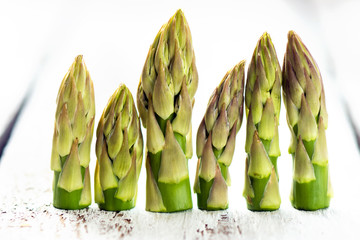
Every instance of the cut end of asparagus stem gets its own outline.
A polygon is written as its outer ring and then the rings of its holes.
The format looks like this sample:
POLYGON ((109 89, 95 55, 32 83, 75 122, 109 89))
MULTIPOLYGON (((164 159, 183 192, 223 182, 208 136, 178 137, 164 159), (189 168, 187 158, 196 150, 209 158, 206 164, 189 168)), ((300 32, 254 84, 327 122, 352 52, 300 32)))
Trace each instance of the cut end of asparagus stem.
POLYGON ((198 77, 191 35, 189 26, 182 11, 178 10, 167 23, 162 26, 149 50, 143 69, 137 93, 137 103, 143 124, 147 129, 147 175, 146 210, 157 212, 173 212, 186 210, 192 208, 192 203, 187 161, 192 155, 191 119, 195 93, 198 85, 198 77))
POLYGON ((61 83, 56 102, 57 102, 51 159, 51 168, 54 172, 53 193, 54 193, 53 204, 56 208, 67 209, 79 209, 87 207, 91 204, 91 192, 89 167, 90 157, 90 149, 93 131, 95 110, 94 95, 93 85, 82 55, 78 55, 75 59, 61 83))
POLYGON ((292 134, 292 143, 288 151, 293 155, 294 163, 294 170, 292 190, 290 197, 293 206, 298 209, 310 211, 329 207, 332 190, 328 174, 328 158, 325 131, 327 127, 327 114, 325 102, 325 97, 322 79, 318 66, 309 51, 300 38, 294 31, 290 31, 288 35, 288 42, 284 60, 283 77, 283 88, 284 100, 287 111, 288 124, 292 134))
POLYGON ((95 172, 95 202, 98 203, 100 209, 111 211, 116 211, 127 210, 135 207, 137 192, 137 183, 141 168, 143 152, 143 142, 139 119, 131 93, 125 85, 122 83, 110 98, 99 121, 97 132, 96 152, 97 158, 97 162, 95 172))
POLYGON ((264 33, 259 40, 254 51, 248 70, 245 94, 245 102, 247 117, 247 125, 245 151, 247 152, 245 175, 245 185, 243 194, 247 202, 248 209, 254 211, 270 211, 278 209, 281 203, 279 191, 277 171, 277 159, 280 154, 278 129, 281 100, 280 92, 282 80, 281 69, 279 64, 274 46, 268 33, 264 33))
POLYGON ((199 209, 206 210, 220 210, 228 208, 228 185, 230 185, 230 177, 228 169, 232 161, 235 147, 235 141, 236 135, 241 126, 243 111, 244 68, 246 62, 242 61, 229 70, 226 74, 210 98, 204 118, 199 127, 197 137, 197 154, 199 158, 195 181, 194 190, 197 194, 198 204, 199 209))

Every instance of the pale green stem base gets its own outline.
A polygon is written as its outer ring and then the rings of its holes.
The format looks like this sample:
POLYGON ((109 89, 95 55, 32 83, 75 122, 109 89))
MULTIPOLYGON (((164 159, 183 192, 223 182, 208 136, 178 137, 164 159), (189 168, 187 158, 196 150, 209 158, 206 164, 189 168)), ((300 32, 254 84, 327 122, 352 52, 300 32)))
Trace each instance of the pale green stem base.
POLYGON ((108 189, 103 192, 105 202, 103 203, 99 203, 98 205, 100 209, 108 211, 118 211, 129 210, 135 207, 136 201, 135 202, 135 197, 130 201, 123 201, 114 197, 117 190, 117 188, 111 188, 113 189, 108 189))
MULTIPOLYGON (((77 190, 70 192, 58 187, 57 185, 59 178, 60 172, 55 171, 54 174, 54 182, 53 201, 53 205, 55 208, 73 210, 82 209, 87 207, 90 205, 79 205, 81 197, 82 189, 77 190)), ((81 167, 82 178, 84 182, 85 168, 81 167)))
POLYGON ((166 211, 163 212, 174 212, 187 210, 192 208, 192 203, 190 183, 189 178, 186 179, 176 184, 158 182, 158 174, 160 166, 161 156, 161 152, 154 155, 149 153, 151 169, 152 169, 155 180, 157 182, 162 198, 166 211))
POLYGON ((327 193, 328 185, 328 166, 319 166, 314 164, 314 169, 316 180, 312 181, 308 183, 299 183, 293 180, 293 193, 291 197, 291 202, 294 208, 302 210, 307 210, 311 211, 326 208, 328 208, 330 204, 330 198, 327 193))
MULTIPOLYGON (((292 196, 290 197, 293 207, 300 210, 307 210, 311 211, 326 208, 328 208, 330 204, 330 198, 328 195, 328 166, 321 166, 313 164, 316 180, 312 181, 308 183, 299 183, 293 180, 293 189, 292 196)), ((313 141, 307 142, 303 140, 304 145, 309 156, 313 156, 315 142, 313 141)), ((294 154, 292 154, 293 158, 294 160, 294 154)))
MULTIPOLYGON (((209 196, 210 191, 213 184, 214 179, 213 179, 208 182, 203 179, 200 176, 199 181, 200 189, 200 193, 197 193, 197 200, 198 208, 202 210, 214 211, 217 210, 223 210, 228 209, 228 205, 227 203, 226 207, 221 208, 221 207, 218 208, 208 207, 207 203, 209 196)), ((219 164, 223 178, 226 179, 227 177, 227 166, 221 163, 219 163, 219 164)))

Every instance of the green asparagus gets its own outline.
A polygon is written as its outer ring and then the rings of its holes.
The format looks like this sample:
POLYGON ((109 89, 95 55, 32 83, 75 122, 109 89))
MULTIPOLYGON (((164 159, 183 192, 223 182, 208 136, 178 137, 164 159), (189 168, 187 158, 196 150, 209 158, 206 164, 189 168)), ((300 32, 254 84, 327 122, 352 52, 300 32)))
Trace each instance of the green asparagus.
POLYGON ((288 34, 288 42, 285 55, 283 69, 283 97, 287 113, 287 121, 292 135, 292 139, 289 150, 293 158, 293 181, 290 199, 294 208, 305 210, 315 210, 329 207, 332 189, 330 182, 328 171, 328 156, 325 132, 328 124, 328 116, 325 103, 325 97, 322 79, 318 66, 310 53, 298 35, 291 30, 288 34))
POLYGON ((91 192, 89 166, 90 158, 90 150, 93 133, 95 109, 93 84, 88 71, 81 55, 79 54, 63 79, 57 97, 57 107, 55 117, 55 123, 51 159, 51 168, 54 172, 53 191, 53 203, 54 207, 62 209, 79 209, 87 207, 91 204, 91 192))
POLYGON ((182 11, 178 10, 172 18, 161 28, 149 50, 143 69, 137 93, 137 104, 143 125, 147 130, 147 138, 146 169, 147 173, 146 192, 146 210, 156 212, 172 212, 186 210, 192 208, 192 203, 187 161, 192 155, 192 140, 191 119, 194 97, 198 84, 198 76, 195 62, 195 58, 189 26, 182 11))
POLYGON ((121 84, 111 97, 99 121, 97 132, 96 151, 97 159, 95 171, 95 202, 98 203, 100 209, 115 211, 127 210, 132 208, 136 205, 137 187, 137 182, 141 168, 143 153, 143 140, 141 131, 140 122, 131 93, 125 85, 121 84))
POLYGON ((198 159, 194 188, 194 192, 197 193, 198 205, 199 209, 206 210, 219 210, 228 208, 228 186, 230 186, 230 177, 228 168, 231 164, 234 152, 236 135, 240 128, 242 123, 243 113, 244 71, 245 61, 241 61, 229 71, 225 75, 220 84, 215 90, 210 98, 204 118, 202 120, 198 129, 196 143, 196 151, 198 159))
POLYGON ((245 94, 245 101, 247 120, 247 125, 245 149, 247 155, 245 167, 245 185, 243 195, 246 199, 248 209, 254 211, 276 210, 280 207, 281 201, 279 192, 277 166, 277 159, 280 154, 278 130, 279 119, 281 100, 281 83, 282 81, 281 70, 274 46, 268 33, 264 33, 257 43, 248 71, 245 94))

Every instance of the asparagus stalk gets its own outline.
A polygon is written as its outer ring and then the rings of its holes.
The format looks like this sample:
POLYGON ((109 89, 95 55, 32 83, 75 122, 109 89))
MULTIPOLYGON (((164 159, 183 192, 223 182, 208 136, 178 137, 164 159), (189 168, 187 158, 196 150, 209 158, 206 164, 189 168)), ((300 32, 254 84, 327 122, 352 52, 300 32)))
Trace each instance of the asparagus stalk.
POLYGON ((197 193, 198 207, 204 210, 219 210, 228 208, 228 186, 230 186, 230 177, 228 168, 231 164, 234 152, 236 135, 240 128, 242 123, 243 111, 244 71, 245 61, 242 61, 228 71, 210 98, 205 115, 198 129, 196 143, 196 151, 198 159, 194 188, 194 192, 197 193))
POLYGON ((143 140, 140 126, 140 122, 131 93, 125 85, 121 84, 110 98, 106 107, 103 112, 98 124, 97 131, 96 151, 97 159, 95 171, 95 202, 98 203, 100 209, 112 211, 128 210, 136 206, 137 184, 141 168, 143 153, 143 140))
POLYGON ((328 117, 326 109, 324 89, 321 75, 318 66, 310 53, 298 35, 291 30, 288 34, 288 42, 284 60, 283 73, 283 97, 287 112, 287 120, 292 136, 292 141, 288 152, 292 154, 294 167, 292 190, 290 198, 292 204, 296 209, 311 210, 315 210, 329 207, 332 190, 329 178, 328 169, 328 157, 325 130, 327 129, 328 117))
POLYGON ((54 172, 53 191, 53 203, 54 207, 64 209, 79 209, 87 207, 91 204, 91 192, 89 166, 90 158, 90 149, 93 133, 95 109, 93 84, 88 71, 81 55, 76 57, 74 62, 63 79, 57 97, 57 107, 55 117, 55 122, 51 160, 51 168, 54 172))
POLYGON ((194 98, 198 83, 198 76, 195 64, 195 58, 189 26, 182 11, 178 10, 172 18, 161 28, 149 50, 139 84, 137 96, 137 104, 143 125, 147 130, 147 142, 146 167, 147 173, 146 210, 156 212, 172 212, 186 210, 192 208, 192 203, 187 161, 192 155, 191 117, 194 98))
POLYGON ((248 70, 245 94, 245 101, 247 120, 247 126, 245 150, 247 154, 245 172, 245 185, 243 194, 246 199, 248 209, 254 211, 275 210, 279 208, 281 201, 279 192, 277 166, 277 159, 280 155, 278 129, 281 100, 280 92, 282 79, 281 70, 275 50, 269 34, 265 32, 258 42, 256 47, 248 70))

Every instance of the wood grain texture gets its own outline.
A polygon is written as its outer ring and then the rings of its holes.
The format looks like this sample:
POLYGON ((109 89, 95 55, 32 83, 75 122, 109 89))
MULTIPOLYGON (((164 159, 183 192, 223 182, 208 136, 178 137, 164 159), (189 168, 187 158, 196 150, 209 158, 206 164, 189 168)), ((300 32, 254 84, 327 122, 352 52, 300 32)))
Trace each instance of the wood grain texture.
MULTIPOLYGON (((53 115, 41 109, 50 109, 48 102, 43 100, 52 98, 46 90, 49 86, 44 80, 37 87, 33 96, 23 114, 6 151, 0 166, 0 235, 10 239, 268 239, 356 239, 360 234, 358 226, 360 226, 359 211, 357 207, 360 191, 357 175, 360 165, 357 149, 344 116, 340 114, 330 119, 331 126, 342 126, 335 128, 330 127, 328 137, 330 164, 335 194, 330 209, 313 212, 297 211, 290 206, 288 199, 291 177, 291 158, 286 153, 287 141, 282 139, 282 155, 279 159, 279 168, 282 202, 280 211, 259 213, 248 211, 241 195, 243 184, 243 158, 242 154, 244 134, 240 135, 231 171, 232 175, 232 185, 229 190, 230 207, 227 211, 207 212, 196 209, 195 195, 193 198, 194 210, 172 214, 152 213, 144 211, 145 179, 144 167, 140 176, 138 205, 135 209, 119 213, 102 211, 94 204, 88 209, 77 211, 65 211, 52 208, 52 173, 49 166, 50 162, 51 139, 53 115)), ((335 96, 329 84, 328 95, 334 101, 329 101, 329 113, 341 112, 335 96)), ((195 163, 190 160, 189 165, 194 171, 195 163)), ((42 78, 49 79, 50 69, 42 78)), ((91 179, 95 166, 91 165, 91 179)), ((286 125, 282 123, 282 129, 286 132, 286 125)), ((92 164, 96 158, 92 155, 92 164)), ((189 176, 195 176, 193 170, 189 176)))
MULTIPOLYGON (((140 4, 136 2, 125 6, 117 1, 102 4, 86 1, 58 1, 56 6, 41 0, 23 5, 15 1, 9 9, 0 4, 1 22, 7 23, 4 36, 18 37, 17 42, 0 40, 1 50, 14 43, 1 58, 2 71, 7 71, 0 81, 14 81, 13 86, 23 84, 25 89, 37 66, 43 50, 52 52, 43 63, 34 92, 15 129, 0 164, 0 239, 206 239, 360 239, 360 223, 358 203, 360 197, 360 185, 359 180, 360 156, 340 100, 339 88, 347 78, 337 79, 326 66, 326 56, 317 27, 297 18, 296 11, 281 0, 256 2, 255 1, 241 2, 223 1, 221 6, 206 2, 206 12, 204 2, 182 1, 182 7, 177 2, 156 4, 152 1, 140 4), (50 168, 51 147, 55 110, 55 100, 61 80, 73 58, 78 54, 83 54, 94 83, 96 104, 96 125, 108 98, 122 81, 126 83, 134 96, 149 45, 160 27, 178 7, 183 8, 191 28, 200 79, 193 112, 193 134, 196 133, 209 97, 226 70, 235 63, 250 55, 258 37, 266 30, 271 34, 279 57, 283 55, 286 44, 286 33, 291 28, 296 28, 308 45, 322 70, 329 114, 329 127, 327 132, 330 172, 335 195, 329 209, 313 212, 298 211, 292 208, 288 199, 292 178, 292 159, 287 152, 290 136, 286 122, 284 104, 281 109, 279 130, 281 154, 278 161, 282 204, 279 211, 259 213, 248 211, 242 195, 244 180, 245 153, 244 149, 245 135, 244 125, 237 136, 235 154, 230 170, 232 185, 229 189, 229 209, 225 211, 209 212, 197 210, 196 197, 193 193, 194 210, 170 214, 151 213, 145 211, 145 170, 144 165, 139 180, 139 190, 137 206, 132 210, 118 213, 101 211, 94 203, 87 210, 67 211, 55 209, 52 205, 52 182, 53 174, 50 168), (12 52, 20 44, 20 51, 12 52), (256 16, 256 21, 248 21, 256 16), (16 34, 15 29, 23 32, 16 34), (53 21, 46 21, 51 16, 53 21)), ((93 140, 90 167, 91 180, 93 180, 96 159, 93 140)), ((196 156, 189 160, 190 180, 195 178, 196 156)), ((349 76, 357 76, 348 67, 348 61, 343 61, 343 67, 349 76)), ((11 99, 1 96, 0 104, 7 104, 11 99)), ((345 54, 352 51, 341 51, 345 54)))

